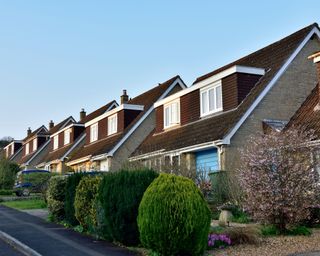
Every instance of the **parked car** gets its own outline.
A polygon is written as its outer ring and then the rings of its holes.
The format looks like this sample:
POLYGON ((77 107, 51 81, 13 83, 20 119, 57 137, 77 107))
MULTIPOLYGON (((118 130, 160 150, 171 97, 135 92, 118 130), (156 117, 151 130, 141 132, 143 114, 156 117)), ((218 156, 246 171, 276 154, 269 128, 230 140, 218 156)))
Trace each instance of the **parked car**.
MULTIPOLYGON (((34 178, 35 175, 31 175, 39 173, 40 175, 38 176, 45 176, 49 177, 50 172, 46 170, 30 169, 32 170, 27 170, 19 171, 17 174, 15 183, 13 189, 16 195, 19 196, 29 196, 31 191, 32 192, 41 192, 42 186, 45 184, 42 184, 43 182, 36 181, 34 178)), ((43 179, 44 181, 47 179, 43 179)))

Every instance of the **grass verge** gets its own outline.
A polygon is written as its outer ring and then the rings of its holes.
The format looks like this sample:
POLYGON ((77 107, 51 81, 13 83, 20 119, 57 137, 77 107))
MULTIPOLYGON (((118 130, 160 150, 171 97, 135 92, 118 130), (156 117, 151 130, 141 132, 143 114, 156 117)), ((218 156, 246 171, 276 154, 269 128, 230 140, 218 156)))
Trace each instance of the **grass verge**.
POLYGON ((12 201, 4 202, 0 203, 5 206, 20 210, 38 209, 42 209, 47 207, 45 202, 41 199, 34 199, 30 200, 12 201))

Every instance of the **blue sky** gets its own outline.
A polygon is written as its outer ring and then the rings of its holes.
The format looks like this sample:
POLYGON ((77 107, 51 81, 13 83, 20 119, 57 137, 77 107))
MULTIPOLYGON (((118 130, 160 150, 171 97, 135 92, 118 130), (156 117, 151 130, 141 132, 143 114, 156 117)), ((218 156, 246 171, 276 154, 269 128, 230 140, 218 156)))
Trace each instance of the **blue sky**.
POLYGON ((86 1, 46 1, 0 0, 0 107, 1 111, 0 126, 0 137, 11 136, 18 140, 26 136, 27 127, 34 129, 43 124, 47 125, 52 118, 56 123, 70 115, 78 119, 80 108, 90 112, 113 99, 118 99, 123 89, 127 89, 131 98, 179 73, 188 86, 198 77, 219 67, 271 43, 297 30, 314 22, 320 22, 320 1, 226 1, 181 1, 177 0, 145 1, 100 1, 96 0, 86 1))

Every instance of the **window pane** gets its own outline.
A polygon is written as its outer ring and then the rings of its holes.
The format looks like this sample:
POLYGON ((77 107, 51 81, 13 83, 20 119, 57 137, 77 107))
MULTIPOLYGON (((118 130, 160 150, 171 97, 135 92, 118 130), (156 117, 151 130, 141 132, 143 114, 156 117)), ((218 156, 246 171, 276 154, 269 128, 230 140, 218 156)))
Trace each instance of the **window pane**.
POLYGON ((207 95, 207 91, 205 91, 201 93, 201 102, 202 114, 204 114, 208 112, 208 108, 207 95))
POLYGON ((217 86, 219 87, 216 87, 216 107, 217 109, 222 108, 222 90, 221 86, 217 86))
POLYGON ((169 110, 170 111, 169 107, 166 107, 165 110, 165 126, 169 126, 169 112, 170 114, 169 110))
POLYGON ((171 115, 172 121, 171 119, 171 124, 175 124, 178 123, 178 115, 177 110, 178 112, 178 103, 173 103, 171 106, 171 115))
POLYGON ((213 88, 208 91, 209 93, 209 111, 211 111, 215 110, 215 101, 214 88, 213 88))

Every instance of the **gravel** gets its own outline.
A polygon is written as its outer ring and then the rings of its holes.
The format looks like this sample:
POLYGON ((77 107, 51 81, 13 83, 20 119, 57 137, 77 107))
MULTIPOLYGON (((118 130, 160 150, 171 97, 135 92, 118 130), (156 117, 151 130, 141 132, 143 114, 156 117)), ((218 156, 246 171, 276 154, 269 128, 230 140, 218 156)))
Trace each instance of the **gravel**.
POLYGON ((230 255, 241 256, 271 256, 298 255, 302 252, 304 256, 311 255, 320 255, 320 229, 314 229, 312 236, 282 236, 263 238, 261 244, 257 245, 241 245, 231 246, 227 248, 223 249, 215 250, 209 252, 209 255, 222 256, 230 255))

